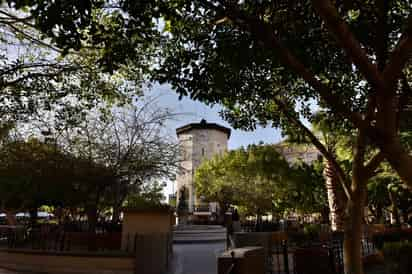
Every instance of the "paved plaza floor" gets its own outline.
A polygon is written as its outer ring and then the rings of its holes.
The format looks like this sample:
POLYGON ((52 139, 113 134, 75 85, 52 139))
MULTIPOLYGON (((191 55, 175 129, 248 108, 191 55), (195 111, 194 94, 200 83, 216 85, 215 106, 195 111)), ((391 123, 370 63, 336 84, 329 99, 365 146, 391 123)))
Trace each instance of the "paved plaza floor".
MULTIPOLYGON (((172 266, 170 274, 217 274, 217 259, 218 255, 224 251, 225 247, 225 242, 214 242, 212 243, 205 243, 183 244, 174 244, 173 248, 174 250, 174 254, 172 266)), ((16 272, 12 272, 4 269, 0 269, 0 274, 19 274, 16 272)))
POLYGON ((217 258, 225 249, 225 242, 215 242, 213 243, 204 243, 182 244, 175 244, 173 248, 174 250, 174 254, 173 265, 172 269, 171 274, 217 274, 217 258))
POLYGON ((9 271, 4 269, 0 269, 0 274, 18 274, 15 272, 9 271))

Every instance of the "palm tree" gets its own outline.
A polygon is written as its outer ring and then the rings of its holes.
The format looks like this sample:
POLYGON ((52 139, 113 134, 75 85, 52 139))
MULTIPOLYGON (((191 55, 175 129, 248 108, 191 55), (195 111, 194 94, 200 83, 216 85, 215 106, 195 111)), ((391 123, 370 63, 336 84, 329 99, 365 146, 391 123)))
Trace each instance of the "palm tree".
POLYGON ((334 167, 329 161, 325 159, 324 162, 324 167, 323 176, 324 176, 330 213, 330 219, 331 229, 334 231, 343 231, 344 226, 344 222, 346 197, 344 193, 334 167))

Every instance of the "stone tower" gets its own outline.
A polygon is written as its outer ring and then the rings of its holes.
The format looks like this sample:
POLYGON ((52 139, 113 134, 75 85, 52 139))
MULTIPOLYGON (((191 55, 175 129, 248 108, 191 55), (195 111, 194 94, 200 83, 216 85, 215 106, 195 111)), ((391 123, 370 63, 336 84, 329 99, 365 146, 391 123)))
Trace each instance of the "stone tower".
POLYGON ((177 183, 177 202, 180 201, 180 191, 184 185, 187 191, 187 195, 186 199, 190 213, 200 210, 201 207, 205 208, 205 203, 204 205, 196 193, 194 182, 194 175, 197 167, 206 159, 210 159, 215 155, 223 152, 227 150, 228 140, 230 138, 231 130, 215 123, 208 123, 203 119, 198 123, 191 123, 176 129, 176 133, 181 147, 183 160, 181 163, 181 170, 176 179, 177 183))

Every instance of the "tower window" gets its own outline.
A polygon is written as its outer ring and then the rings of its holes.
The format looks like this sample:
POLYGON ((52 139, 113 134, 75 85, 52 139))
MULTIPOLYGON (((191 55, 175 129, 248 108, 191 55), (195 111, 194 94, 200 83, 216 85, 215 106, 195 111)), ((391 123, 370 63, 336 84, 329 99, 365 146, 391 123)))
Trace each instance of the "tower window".
POLYGON ((205 156, 205 148, 202 148, 202 156, 205 156))

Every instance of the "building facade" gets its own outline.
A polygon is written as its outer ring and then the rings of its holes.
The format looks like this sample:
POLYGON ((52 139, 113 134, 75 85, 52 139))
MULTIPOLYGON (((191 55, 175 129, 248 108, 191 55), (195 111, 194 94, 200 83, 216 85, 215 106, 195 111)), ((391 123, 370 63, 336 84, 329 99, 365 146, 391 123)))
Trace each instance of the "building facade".
POLYGON ((319 151, 312 145, 294 145, 282 142, 274 145, 276 149, 286 160, 289 164, 292 164, 298 161, 302 161, 308 164, 310 164, 315 161, 318 160, 321 155, 319 151))
POLYGON ((200 123, 191 123, 176 129, 176 133, 181 147, 182 159, 180 171, 176 179, 177 188, 177 203, 181 200, 181 191, 184 187, 186 190, 186 195, 185 199, 187 203, 189 212, 204 211, 210 208, 209 204, 205 204, 199 196, 197 195, 194 183, 194 177, 197 167, 205 160, 211 159, 214 155, 224 153, 228 148, 228 141, 230 137, 231 131, 230 129, 214 123, 209 123, 205 120, 201 120, 200 123))

